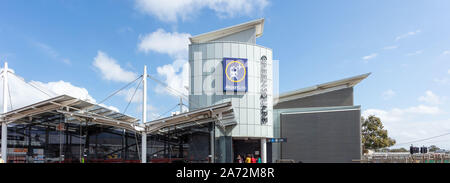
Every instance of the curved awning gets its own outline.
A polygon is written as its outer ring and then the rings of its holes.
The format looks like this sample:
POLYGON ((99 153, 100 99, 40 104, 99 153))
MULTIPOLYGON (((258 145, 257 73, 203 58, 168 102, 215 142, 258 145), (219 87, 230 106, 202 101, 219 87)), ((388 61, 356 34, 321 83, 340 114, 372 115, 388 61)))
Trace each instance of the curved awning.
POLYGON ((66 95, 62 95, 17 109, 13 110, 2 115, 2 119, 8 123, 25 123, 31 121, 30 119, 51 113, 56 114, 65 114, 67 117, 66 122, 70 123, 74 122, 78 123, 81 121, 87 121, 98 124, 112 126, 135 131, 140 131, 144 129, 138 125, 139 119, 134 118, 120 113, 102 106, 78 99, 66 95))
POLYGON ((173 127, 178 129, 198 125, 200 125, 213 122, 220 126, 224 128, 230 126, 237 124, 234 114, 233 108, 231 102, 227 102, 225 103, 219 104, 199 109, 169 117, 156 120, 145 123, 145 128, 147 133, 155 133, 162 132, 166 131, 166 128, 171 128, 173 127))

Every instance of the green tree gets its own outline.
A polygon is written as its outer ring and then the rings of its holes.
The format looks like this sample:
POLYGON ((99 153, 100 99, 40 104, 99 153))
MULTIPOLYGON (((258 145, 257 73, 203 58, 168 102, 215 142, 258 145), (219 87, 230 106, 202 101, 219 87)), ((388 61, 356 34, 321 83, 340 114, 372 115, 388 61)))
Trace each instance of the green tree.
POLYGON ((383 125, 381 121, 378 117, 371 115, 366 119, 363 117, 361 117, 362 133, 362 141, 365 150, 370 149, 377 149, 389 147, 395 144, 397 142, 393 139, 388 137, 388 133, 387 130, 385 130, 383 125))
POLYGON ((437 152, 435 151, 440 150, 440 148, 435 145, 431 145, 429 148, 429 152, 437 152))

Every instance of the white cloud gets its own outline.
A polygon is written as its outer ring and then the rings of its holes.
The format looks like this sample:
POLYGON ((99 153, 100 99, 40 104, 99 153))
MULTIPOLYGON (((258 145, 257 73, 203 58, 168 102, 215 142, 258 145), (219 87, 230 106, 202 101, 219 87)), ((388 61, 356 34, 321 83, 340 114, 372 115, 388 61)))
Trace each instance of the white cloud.
POLYGON ((407 37, 413 36, 421 32, 421 30, 415 30, 417 31, 412 31, 401 35, 396 37, 396 39, 394 40, 398 41, 402 39, 409 38, 407 37))
MULTIPOLYGON (((137 88, 133 87, 126 90, 123 90, 118 93, 119 95, 124 96, 124 99, 127 103, 131 101, 133 103, 139 103, 143 101, 143 95, 142 97, 143 90, 140 88, 136 90, 136 89, 137 88)), ((139 87, 142 87, 142 83, 141 86, 139 87)))
POLYGON ((60 55, 55 49, 48 45, 40 42, 36 42, 33 44, 46 54, 53 59, 57 61, 59 61, 69 65, 71 64, 71 62, 68 58, 64 58, 60 56, 60 55))
POLYGON ((419 106, 414 106, 402 109, 398 108, 394 108, 388 111, 379 109, 368 109, 363 112, 362 116, 366 117, 370 115, 374 115, 378 117, 382 120, 393 122, 401 121, 419 115, 435 115, 443 113, 443 112, 439 107, 433 106, 421 105, 417 105, 419 106))
MULTIPOLYGON (((86 101, 93 103, 96 103, 95 99, 91 96, 89 94, 88 90, 84 88, 72 85, 70 82, 61 81, 44 83, 39 81, 32 81, 28 82, 21 78, 14 75, 9 75, 8 80, 10 95, 8 106, 8 110, 16 109, 54 97, 61 95, 66 95, 86 101)), ((112 106, 107 106, 102 104, 101 106, 105 107, 118 112, 119 111, 116 107, 112 106)), ((3 85, 0 85, 0 91, 3 91, 3 85)), ((2 108, 3 103, 4 102, 0 103, 2 108)), ((3 82, 3 77, 0 81, 3 82)))
POLYGON ((163 29, 159 29, 156 31, 140 37, 140 42, 138 46, 139 51, 144 51, 142 52, 148 53, 149 51, 153 51, 158 53, 167 54, 173 57, 181 59, 182 58, 187 58, 188 52, 189 38, 191 35, 187 33, 183 33, 173 32, 174 33, 164 31, 163 29))
POLYGON ((161 114, 154 112, 149 112, 147 116, 148 116, 148 120, 146 121, 151 121, 156 120, 161 118, 163 117, 159 115, 161 114))
POLYGON ((31 81, 30 83, 34 84, 34 85, 47 91, 48 94, 48 90, 49 91, 57 95, 54 96, 63 95, 67 95, 86 101, 95 103, 95 99, 89 95, 89 93, 87 89, 79 87, 77 87, 73 85, 69 82, 67 82, 60 80, 61 81, 44 83, 37 81, 31 81))
POLYGON ((208 7, 213 10, 218 14, 218 16, 223 18, 228 17, 233 17, 239 15, 252 15, 256 13, 261 12, 269 4, 268 0, 209 0, 211 1, 206 0, 208 7))
POLYGON ((362 57, 363 60, 369 60, 374 58, 377 57, 378 54, 376 53, 372 53, 372 54, 362 57))
POLYGON ((413 56, 418 55, 423 53, 423 50, 417 50, 417 51, 410 53, 406 54, 406 56, 413 56))
POLYGON ((116 112, 120 113, 121 111, 116 107, 112 106, 108 106, 104 104, 99 104, 99 106, 104 107, 116 112))
POLYGON ((97 55, 94 59, 93 65, 98 69, 102 75, 102 79, 109 80, 117 82, 130 82, 136 79, 137 78, 137 74, 133 72, 129 71, 126 70, 121 67, 114 58, 110 57, 105 53, 101 51, 98 51, 97 55))
POLYGON ((383 110, 379 109, 368 109, 364 111, 363 110, 362 116, 366 118, 371 115, 377 116, 378 117, 383 121, 398 121, 402 118, 397 117, 399 116, 398 114, 394 115, 394 110, 390 111, 383 110))
POLYGON ((447 50, 443 52, 442 55, 450 55, 450 50, 447 50))
POLYGON ((396 45, 390 45, 392 46, 387 46, 383 48, 385 50, 389 50, 396 49, 399 47, 396 45))
MULTIPOLYGON (((8 95, 8 110, 16 109, 19 108, 50 98, 50 97, 36 89, 22 82, 22 78, 18 78, 10 74, 8 78, 9 90, 11 98, 10 99, 8 95), (12 109, 11 107, 12 104, 12 109)), ((52 93, 47 90, 44 92, 47 92, 51 97, 56 96, 56 94, 52 93)), ((3 97, 0 96, 0 100, 2 101, 0 104, 3 109, 3 97)), ((4 85, 0 84, 0 92, 4 91, 3 90, 3 86, 4 85)), ((3 78, 0 79, 1 83, 3 83, 3 78)), ((31 81, 30 83, 36 83, 32 81, 31 81)))
MULTIPOLYGON (((380 118, 384 126, 388 131, 388 135, 396 140, 399 145, 393 147, 406 147, 411 144, 400 144, 437 135, 438 134, 447 133, 450 129, 450 119, 439 119, 443 114, 440 108, 421 105, 418 106, 401 109, 398 108, 389 110, 375 109, 371 109, 365 110, 362 114, 362 116, 366 117, 370 115, 374 115, 380 118)), ((444 137, 444 138, 434 139, 433 140, 420 142, 420 145, 433 145, 431 143, 436 140, 441 140, 445 138, 449 140, 450 140, 450 137, 444 137)), ((435 144, 441 147, 450 148, 448 144, 442 143, 440 144, 435 144)))
POLYGON ((169 93, 172 96, 178 97, 179 93, 182 93, 188 96, 188 92, 186 88, 189 84, 189 63, 187 62, 188 52, 189 38, 191 35, 187 33, 170 32, 166 32, 162 29, 158 29, 157 31, 153 32, 141 37, 141 41, 138 45, 139 50, 146 52, 153 51, 159 53, 168 55, 174 59, 173 63, 157 67, 156 71, 160 77, 164 78, 162 81, 168 85, 171 89, 175 89, 177 92, 171 91, 165 86, 159 85, 154 89, 158 93, 165 94, 169 93))
POLYGON ((183 21, 191 18, 197 14, 203 9, 208 9, 213 11, 220 17, 233 17, 239 15, 246 15, 251 16, 260 12, 270 3, 266 0, 167 0, 163 1, 157 0, 135 0, 135 6, 138 10, 142 12, 150 15, 155 16, 160 20, 168 22, 176 22, 180 17, 183 21))
POLYGON ((425 92, 425 96, 420 96, 418 99, 419 101, 427 103, 432 105, 436 105, 441 104, 444 100, 444 98, 442 97, 440 97, 433 93, 433 92, 429 90, 425 92))
POLYGON ((405 113, 416 114, 421 114, 432 115, 439 114, 443 112, 439 107, 434 106, 418 105, 420 106, 416 106, 408 108, 402 111, 405 113))
POLYGON ((188 90, 185 88, 189 86, 189 63, 185 60, 175 60, 172 64, 168 64, 157 68, 157 73, 164 78, 164 83, 165 83, 171 88, 176 90, 177 92, 168 91, 165 86, 158 85, 158 87, 156 87, 156 92, 161 93, 169 93, 174 96, 178 96, 180 92, 184 94, 184 95, 188 95, 188 90))
MULTIPOLYGON (((155 120, 160 118, 161 117, 159 113, 157 111, 158 109, 152 105, 148 104, 147 105, 147 122, 155 120)), ((136 112, 140 114, 142 113, 142 103, 140 103, 136 108, 136 112)))
POLYGON ((388 90, 382 93, 382 95, 383 99, 387 100, 390 99, 396 95, 396 93, 391 89, 388 90))
POLYGON ((449 75, 450 73, 450 69, 446 72, 448 72, 449 75))
MULTIPOLYGON (((367 118, 370 115, 374 115, 380 118, 385 128, 389 131, 389 136, 394 138, 401 148, 410 145, 400 144, 407 142, 412 141, 426 137, 432 136, 436 134, 450 130, 450 120, 444 120, 440 119, 447 113, 437 106, 418 104, 420 105, 403 108, 394 108, 389 110, 379 109, 368 109, 362 112, 362 116, 367 118)), ((439 97, 434 94, 430 91, 426 91, 425 96, 419 97, 419 101, 421 101, 433 104, 439 103, 439 97)), ((426 145, 426 142, 421 143, 426 145)))

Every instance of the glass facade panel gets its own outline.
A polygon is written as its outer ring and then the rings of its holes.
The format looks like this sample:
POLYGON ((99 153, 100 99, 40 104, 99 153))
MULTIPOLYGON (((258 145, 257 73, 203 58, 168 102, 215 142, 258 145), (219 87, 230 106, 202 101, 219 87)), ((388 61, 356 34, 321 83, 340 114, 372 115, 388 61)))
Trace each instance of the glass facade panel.
POLYGON ((24 123, 13 123, 8 126, 8 163, 89 163, 116 162, 123 162, 136 163, 140 162, 135 139, 140 139, 139 134, 118 128, 83 122, 71 119, 69 123, 63 115, 50 115, 24 123))
MULTIPOLYGON (((11 123, 8 128, 8 163, 140 163, 141 137, 139 133, 111 126, 102 125, 90 122, 80 121, 70 117, 66 118, 60 114, 49 114, 49 115, 31 119, 32 121, 11 123)), ((206 124, 189 127, 171 127, 155 134, 148 135, 147 140, 147 158, 149 162, 158 163, 166 163, 178 161, 189 162, 201 162, 205 163, 209 162, 210 148, 210 124, 206 124)))

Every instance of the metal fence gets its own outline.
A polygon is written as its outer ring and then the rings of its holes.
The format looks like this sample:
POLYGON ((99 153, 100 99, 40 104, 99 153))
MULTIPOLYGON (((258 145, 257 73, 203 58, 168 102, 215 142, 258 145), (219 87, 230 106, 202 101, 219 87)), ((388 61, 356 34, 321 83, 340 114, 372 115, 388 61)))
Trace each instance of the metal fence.
POLYGON ((450 154, 440 153, 415 154, 412 155, 408 153, 372 153, 374 154, 364 155, 361 161, 359 162, 364 163, 450 163, 450 154))

